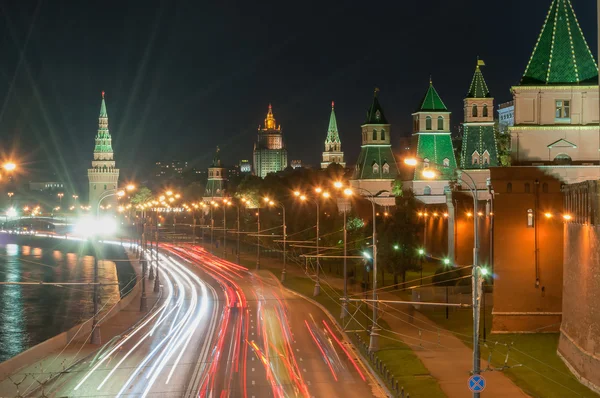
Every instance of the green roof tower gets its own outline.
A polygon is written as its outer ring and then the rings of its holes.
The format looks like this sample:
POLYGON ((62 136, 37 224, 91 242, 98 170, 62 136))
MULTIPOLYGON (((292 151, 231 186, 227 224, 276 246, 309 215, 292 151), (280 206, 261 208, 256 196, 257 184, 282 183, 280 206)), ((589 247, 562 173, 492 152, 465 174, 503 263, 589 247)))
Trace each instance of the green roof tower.
POLYGON ((419 107, 416 112, 412 114, 413 118, 413 140, 415 143, 417 158, 422 160, 415 169, 414 180, 424 180, 422 173, 425 168, 432 168, 436 170, 438 175, 436 179, 441 180, 446 180, 450 179, 456 166, 456 162, 452 142, 450 128, 450 117, 451 113, 445 105, 433 85, 430 78, 429 87, 419 107))
POLYGON ((379 89, 375 88, 373 100, 371 105, 367 112, 367 116, 365 122, 361 127, 362 131, 362 144, 354 175, 354 180, 385 181, 389 181, 390 185, 399 173, 398 166, 391 147, 390 140, 391 124, 388 123, 378 99, 378 95, 379 89))
POLYGON ((204 200, 210 200, 213 198, 220 198, 224 197, 227 178, 227 169, 222 165, 220 155, 220 148, 217 146, 211 166, 208 169, 208 175, 204 198, 204 200))
MULTIPOLYGON (((89 189, 89 202, 94 212, 101 201, 106 197, 111 196, 107 191, 114 192, 117 188, 119 171, 116 167, 112 145, 112 140, 108 126, 108 117, 105 100, 105 92, 102 91, 101 107, 100 108, 98 129, 95 139, 95 143, 93 155, 92 168, 88 169, 89 189)), ((106 202, 111 201, 108 198, 106 202)))
POLYGON ((331 107, 331 112, 326 140, 325 141, 325 150, 323 153, 323 160, 321 164, 321 168, 325 169, 332 163, 336 163, 345 168, 344 155, 341 149, 341 141, 339 135, 334 107, 334 103, 332 100, 331 107))
POLYGON ((598 67, 582 32, 570 0, 553 0, 541 31, 521 81, 521 85, 569 85, 580 84, 589 85, 598 83, 598 67))
POLYGON ((494 110, 494 100, 490 94, 481 71, 481 67, 486 65, 483 61, 478 60, 470 87, 464 102, 463 139, 461 153, 461 169, 485 169, 499 165, 498 160, 495 136, 495 126, 493 114, 494 110))

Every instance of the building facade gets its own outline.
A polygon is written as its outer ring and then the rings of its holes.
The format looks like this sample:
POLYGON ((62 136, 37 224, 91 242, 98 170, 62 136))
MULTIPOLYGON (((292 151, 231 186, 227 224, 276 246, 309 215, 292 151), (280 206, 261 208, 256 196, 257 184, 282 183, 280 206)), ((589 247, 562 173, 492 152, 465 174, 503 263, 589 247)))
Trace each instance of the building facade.
POLYGON ((325 143, 325 150, 322 155, 321 169, 325 169, 332 163, 336 163, 345 168, 344 154, 341 148, 341 141, 339 135, 334 107, 334 103, 332 100, 331 107, 331 112, 327 136, 325 143))
POLYGON ((184 172, 188 169, 188 161, 173 160, 171 161, 159 161, 155 163, 155 177, 166 179, 181 177, 184 172))
POLYGON ((208 169, 208 175, 204 197, 204 201, 209 201, 215 198, 223 198, 225 194, 227 178, 227 169, 222 165, 220 155, 220 150, 218 146, 217 148, 211 165, 208 169))
POLYGON ((357 188, 364 195, 374 194, 380 191, 387 191, 375 200, 380 204, 390 206, 395 204, 391 191, 393 182, 399 174, 399 168, 390 143, 391 125, 387 120, 378 99, 379 89, 375 89, 372 103, 367 112, 365 123, 361 126, 362 134, 362 146, 351 183, 353 187, 357 188))
POLYGON ((270 173, 275 173, 284 170, 288 165, 287 150, 285 147, 281 127, 276 125, 276 120, 273 115, 271 103, 269 104, 267 116, 264 121, 264 127, 258 129, 258 139, 254 146, 253 161, 254 159, 254 171, 257 176, 263 178, 270 173))
POLYGON ((102 96, 98 131, 95 140, 95 144, 93 156, 92 167, 88 169, 89 191, 89 205, 94 209, 98 206, 100 201, 105 197, 117 189, 119 176, 119 171, 116 167, 112 145, 112 139, 109 131, 108 122, 108 118, 105 101, 105 93, 102 91, 102 96))
POLYGON ((519 85, 512 88, 515 105, 515 125, 510 127, 513 164, 528 165, 555 164, 559 165, 580 164, 599 164, 599 111, 598 66, 589 48, 578 22, 570 0, 554 0, 551 6, 524 74, 519 85))
POLYGON ((485 169, 499 165, 498 160, 495 133, 494 108, 494 100, 491 96, 480 67, 486 65, 478 59, 475 71, 467 96, 464 101, 463 140, 461 154, 461 169, 485 169))
POLYGON ((498 106, 498 128, 500 133, 504 134, 509 132, 509 127, 514 126, 515 116, 514 109, 515 111, 514 101, 509 101, 498 106))

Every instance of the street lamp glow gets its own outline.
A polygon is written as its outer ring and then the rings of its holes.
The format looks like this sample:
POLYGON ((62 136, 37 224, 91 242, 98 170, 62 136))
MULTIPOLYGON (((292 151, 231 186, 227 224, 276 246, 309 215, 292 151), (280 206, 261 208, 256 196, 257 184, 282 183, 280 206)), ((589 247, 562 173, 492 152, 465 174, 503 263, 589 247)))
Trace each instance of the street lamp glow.
POLYGON ((564 214, 563 217, 564 220, 569 221, 572 219, 572 216, 568 214, 564 214))
POLYGON ((126 187, 126 188, 128 191, 132 191, 136 189, 136 186, 132 184, 128 184, 126 187))
POLYGON ((425 252, 424 249, 418 249, 418 254, 422 256, 422 254, 423 256, 425 252))
POLYGON ((329 192, 323 192, 322 196, 325 198, 329 198, 330 196, 329 192))
POLYGON ((180 194, 176 194, 174 195, 176 199, 178 199, 182 196, 180 194))
POLYGON ((265 203, 269 203, 270 202, 270 198, 268 197, 264 197, 263 199, 265 203))
POLYGON ((393 246, 394 250, 399 250, 399 246, 400 245, 396 244, 393 246))
POLYGON ((316 189, 315 187, 315 192, 320 194, 322 192, 322 188, 321 187, 317 187, 316 189))
POLYGON ((548 217, 548 219, 553 217, 552 213, 548 212, 547 212, 544 214, 547 219, 548 217))
POLYGON ((339 181, 335 181, 337 182, 334 182, 334 187, 337 189, 341 189, 343 187, 343 183, 339 181))
POLYGON ((125 191, 121 190, 122 191, 118 191, 117 194, 118 197, 122 197, 125 196, 125 191))
POLYGON ((436 175, 435 171, 426 169, 427 170, 423 170, 422 175, 427 179, 433 179, 435 178, 437 174, 436 175))
POLYGON ((473 214, 471 212, 467 212, 466 215, 466 216, 470 218, 470 216, 471 218, 473 214))
POLYGON ((345 189, 344 190, 344 195, 348 196, 352 196, 353 194, 353 193, 352 189, 348 188, 347 188, 345 189))
POLYGON ((298 197, 302 194, 298 191, 294 191, 294 195, 297 197, 298 197))
POLYGON ((14 171, 16 168, 16 164, 11 162, 10 162, 3 164, 3 168, 7 171, 14 171))
POLYGON ((372 258, 371 254, 365 251, 364 250, 363 255, 366 259, 372 259, 372 258))
POLYGON ((405 158, 404 161, 405 164, 409 166, 417 166, 418 162, 419 161, 415 158, 405 158))
POLYGON ((304 195, 301 195, 300 198, 300 200, 304 201, 308 198, 304 195))
POLYGON ((480 269, 482 276, 486 276, 490 273, 489 272, 487 268, 483 268, 483 267, 480 269))
POLYGON ((443 216, 444 218, 448 218, 449 216, 449 214, 448 213, 444 213, 443 216))
POLYGON ((272 206, 276 203, 275 202, 271 200, 270 202, 269 200, 269 205, 272 206))
POLYGON ((450 265, 450 259, 446 258, 443 260, 443 261, 445 265, 450 265))

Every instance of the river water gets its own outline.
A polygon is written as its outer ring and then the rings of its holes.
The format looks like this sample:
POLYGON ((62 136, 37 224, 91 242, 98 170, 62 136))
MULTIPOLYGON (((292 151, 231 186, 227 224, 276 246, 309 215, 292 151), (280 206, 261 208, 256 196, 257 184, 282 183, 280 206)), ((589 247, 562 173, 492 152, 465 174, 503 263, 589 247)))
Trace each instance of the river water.
MULTIPOLYGON (((84 321, 93 315, 93 286, 13 285, 0 285, 0 362, 12 357, 27 349, 84 321)), ((94 272, 94 251, 91 245, 79 242, 56 239, 2 235, 0 239, 0 282, 93 282, 94 272)), ((131 280, 135 275, 131 266, 123 249, 119 246, 98 244, 99 283, 119 283, 119 285, 101 286, 100 291, 100 307, 108 308, 120 299, 121 294, 127 293, 132 286, 131 280)))

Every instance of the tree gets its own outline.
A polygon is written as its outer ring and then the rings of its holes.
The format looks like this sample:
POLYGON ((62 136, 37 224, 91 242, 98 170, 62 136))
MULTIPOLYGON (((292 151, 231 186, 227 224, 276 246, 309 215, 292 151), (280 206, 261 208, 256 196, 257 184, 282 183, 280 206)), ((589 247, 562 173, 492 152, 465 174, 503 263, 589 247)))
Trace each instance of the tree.
POLYGON ((380 264, 382 265, 382 283, 383 281, 383 271, 386 270, 394 274, 394 283, 397 289, 398 281, 398 277, 402 275, 402 281, 406 282, 406 272, 410 270, 418 270, 418 250, 419 244, 418 240, 417 225, 415 218, 416 210, 416 202, 412 193, 408 193, 401 197, 396 197, 396 209, 388 218, 384 218, 382 222, 378 225, 378 251, 380 264))
POLYGON ((183 190, 183 196, 186 201, 200 201, 204 194, 204 186, 200 182, 196 181, 187 185, 183 190))
POLYGON ((151 199, 152 197, 152 192, 149 188, 145 186, 141 186, 133 196, 131 199, 132 204, 136 205, 145 203, 151 199))
POLYGON ((511 137, 509 133, 504 133, 500 132, 500 130, 496 128, 495 131, 495 136, 497 145, 498 157, 499 164, 503 167, 507 167, 511 166, 510 146, 511 142, 511 137))

